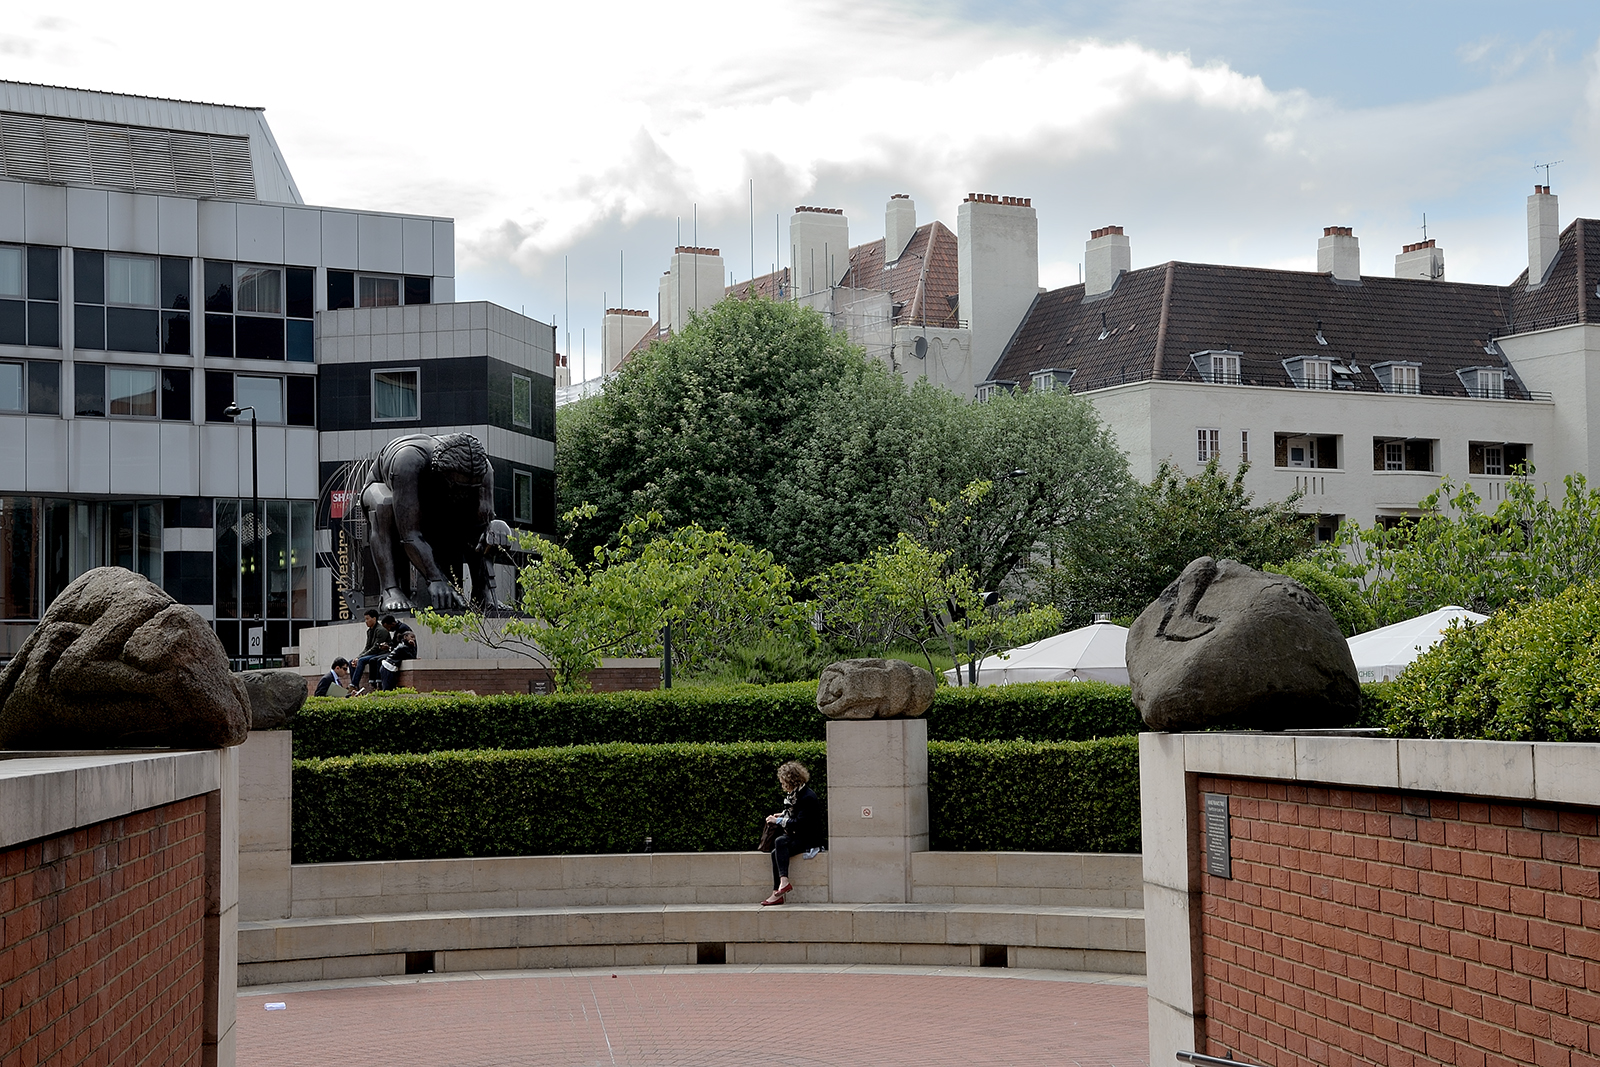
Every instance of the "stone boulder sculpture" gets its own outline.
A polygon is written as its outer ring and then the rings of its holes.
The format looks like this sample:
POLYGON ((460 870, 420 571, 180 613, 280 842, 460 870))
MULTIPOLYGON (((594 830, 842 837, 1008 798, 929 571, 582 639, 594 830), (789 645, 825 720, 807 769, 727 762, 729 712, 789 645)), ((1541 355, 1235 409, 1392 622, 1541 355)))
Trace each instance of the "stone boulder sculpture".
POLYGON ((96 749, 126 747, 212 748, 239 745, 249 736, 250 708, 244 685, 230 672, 227 654, 210 626, 191 608, 180 604, 144 576, 119 567, 103 567, 85 573, 66 587, 47 609, 40 623, 0 675, 0 749, 96 749))
POLYGON ((286 727, 307 699, 307 686, 305 677, 294 671, 282 669, 239 671, 235 675, 243 683, 249 704, 251 729, 262 730, 286 727))
POLYGON ((1196 559, 1134 620, 1125 650, 1133 700, 1147 726, 1160 732, 1226 725, 1265 730, 1343 726, 1356 720, 1360 693, 1355 666, 1347 644, 1329 609, 1309 590, 1286 576, 1262 573, 1234 560, 1196 559))
POLYGON ((934 677, 927 670, 899 660, 872 658, 864 658, 836 662, 825 668, 820 677, 817 704, 820 711, 829 719, 866 720, 921 717, 932 703, 936 685, 934 677))

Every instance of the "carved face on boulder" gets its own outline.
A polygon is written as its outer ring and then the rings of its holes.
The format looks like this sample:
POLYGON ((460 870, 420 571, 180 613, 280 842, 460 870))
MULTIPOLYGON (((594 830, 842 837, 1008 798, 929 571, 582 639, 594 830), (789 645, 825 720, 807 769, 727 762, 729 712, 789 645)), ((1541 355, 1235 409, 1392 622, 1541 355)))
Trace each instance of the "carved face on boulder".
POLYGON ((838 661, 823 670, 819 683, 817 706, 828 719, 858 719, 919 718, 932 703, 936 681, 928 671, 903 661, 873 658, 838 661))
POLYGON ((1286 576, 1260 573, 1234 560, 1195 559, 1135 620, 1127 639, 1127 660, 1133 699, 1146 725, 1155 730, 1201 729, 1217 724, 1267 730, 1344 726, 1354 721, 1359 709, 1359 686, 1351 652, 1330 611, 1313 593, 1286 576))

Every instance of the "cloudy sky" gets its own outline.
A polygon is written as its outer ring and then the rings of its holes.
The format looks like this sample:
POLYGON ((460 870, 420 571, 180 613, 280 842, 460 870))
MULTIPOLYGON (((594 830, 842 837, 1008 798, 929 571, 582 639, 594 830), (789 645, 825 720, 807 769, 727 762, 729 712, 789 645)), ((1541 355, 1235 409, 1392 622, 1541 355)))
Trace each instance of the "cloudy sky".
POLYGON ((600 309, 620 302, 655 311, 656 280, 676 240, 720 247, 736 279, 769 270, 778 255, 775 223, 799 203, 843 207, 856 243, 881 236, 887 195, 910 192, 922 222, 937 216, 951 226, 966 191, 1031 197, 1039 213, 1042 282, 1074 283, 1088 229, 1112 223, 1128 230, 1135 267, 1176 259, 1313 269, 1321 226, 1354 225, 1369 273, 1389 273, 1400 244, 1420 238, 1424 212, 1454 280, 1508 282, 1526 263, 1524 203, 1539 161, 1561 159, 1551 178, 1566 218, 1600 215, 1600 6, 1591 2, 1208 0, 1021 0, 1017 2, 836 0, 646 3, 271 4, 254 8, 183 2, 144 4, 8 0, 0 32, 0 78, 264 107, 307 202, 454 216, 457 220, 459 299, 487 298, 556 324, 597 370, 600 309))

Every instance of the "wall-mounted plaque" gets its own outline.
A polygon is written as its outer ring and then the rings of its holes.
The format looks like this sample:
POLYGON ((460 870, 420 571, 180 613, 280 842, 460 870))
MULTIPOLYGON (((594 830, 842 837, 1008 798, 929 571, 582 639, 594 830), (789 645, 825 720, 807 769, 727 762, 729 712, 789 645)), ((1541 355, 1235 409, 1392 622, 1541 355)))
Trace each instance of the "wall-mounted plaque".
POLYGON ((1231 878, 1231 861, 1228 796, 1224 794, 1206 793, 1202 795, 1205 825, 1205 860, 1207 873, 1222 878, 1231 878))

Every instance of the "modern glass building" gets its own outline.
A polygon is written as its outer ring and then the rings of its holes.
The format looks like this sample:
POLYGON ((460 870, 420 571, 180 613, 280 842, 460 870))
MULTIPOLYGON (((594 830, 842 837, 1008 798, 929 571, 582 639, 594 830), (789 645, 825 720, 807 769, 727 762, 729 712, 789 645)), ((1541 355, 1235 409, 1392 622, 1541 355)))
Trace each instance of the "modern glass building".
POLYGON ((554 520, 554 340, 552 327, 487 303, 456 303, 452 219, 306 206, 260 110, 0 82, 0 661, 12 655, 59 590, 85 570, 110 563, 143 572, 212 622, 232 655, 245 655, 250 630, 262 629, 266 656, 295 643, 299 628, 349 616, 361 603, 361 590, 342 596, 326 487, 338 467, 404 434, 467 431, 483 440, 495 468, 498 516, 522 528, 550 530, 554 520))

